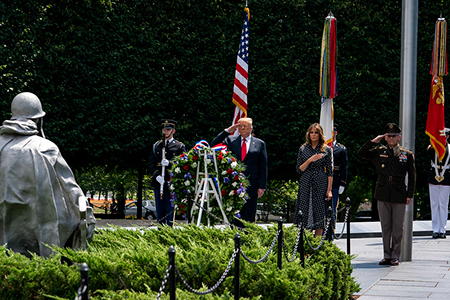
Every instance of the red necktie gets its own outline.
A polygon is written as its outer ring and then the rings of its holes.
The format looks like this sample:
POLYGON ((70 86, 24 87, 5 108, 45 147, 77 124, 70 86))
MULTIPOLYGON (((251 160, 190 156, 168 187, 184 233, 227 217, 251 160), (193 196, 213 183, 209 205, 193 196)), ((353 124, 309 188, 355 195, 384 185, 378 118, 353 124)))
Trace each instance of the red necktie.
POLYGON ((241 161, 243 161, 244 160, 247 153, 246 140, 247 139, 243 139, 243 141, 241 149, 241 161))

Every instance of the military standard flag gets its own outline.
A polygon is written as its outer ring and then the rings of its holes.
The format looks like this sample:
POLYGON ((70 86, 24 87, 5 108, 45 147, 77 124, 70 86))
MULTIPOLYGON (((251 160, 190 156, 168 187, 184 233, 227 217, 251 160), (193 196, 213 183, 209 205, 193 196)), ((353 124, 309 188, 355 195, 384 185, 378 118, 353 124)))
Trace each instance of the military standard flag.
POLYGON ((434 149, 440 162, 442 160, 445 154, 446 142, 446 138, 444 133, 445 123, 444 104, 445 100, 444 95, 443 75, 447 75, 447 58, 446 47, 447 23, 444 18, 439 18, 435 26, 435 35, 430 74, 432 75, 430 96, 426 127, 426 133, 430 138, 430 143, 434 149))
POLYGON ((320 124, 323 128, 326 142, 332 148, 333 137, 334 117, 333 100, 337 95, 337 70, 336 66, 337 58, 337 25, 336 19, 331 12, 330 13, 325 20, 323 34, 322 38, 321 53, 320 78, 319 94, 321 95, 321 101, 320 124))

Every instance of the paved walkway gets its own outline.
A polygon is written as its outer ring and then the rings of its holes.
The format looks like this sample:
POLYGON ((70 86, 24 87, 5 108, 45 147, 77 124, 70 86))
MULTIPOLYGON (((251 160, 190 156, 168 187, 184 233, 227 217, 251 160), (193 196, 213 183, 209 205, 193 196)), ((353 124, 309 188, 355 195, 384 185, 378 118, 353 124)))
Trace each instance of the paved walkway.
MULTIPOLYGON (((352 274, 360 284, 361 292, 354 294, 359 296, 358 300, 428 299, 443 300, 450 300, 450 236, 446 239, 431 239, 431 221, 414 221, 413 227, 412 260, 407 262, 401 262, 399 266, 381 266, 377 264, 382 258, 382 242, 379 222, 352 223, 351 230, 350 254, 356 255, 351 264, 354 268, 352 274), (354 234, 359 238, 353 238, 354 234)), ((339 248, 347 253, 347 240, 343 238, 333 241, 339 248)), ((342 224, 337 224, 337 233, 341 232, 342 224)), ((446 228, 450 228, 450 220, 446 228)))

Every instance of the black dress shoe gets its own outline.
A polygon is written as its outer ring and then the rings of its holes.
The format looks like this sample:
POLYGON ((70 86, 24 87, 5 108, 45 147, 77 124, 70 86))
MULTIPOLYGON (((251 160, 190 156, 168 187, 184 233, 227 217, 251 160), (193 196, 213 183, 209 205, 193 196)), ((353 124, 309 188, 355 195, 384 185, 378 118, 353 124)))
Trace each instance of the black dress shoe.
POLYGON ((383 258, 379 263, 379 265, 391 265, 391 260, 389 259, 383 258))
POLYGON ((445 239, 446 237, 445 233, 439 233, 439 238, 441 238, 445 239))
POLYGON ((398 266, 399 264, 399 260, 396 258, 392 258, 390 261, 390 265, 394 266, 398 266))
POLYGON ((432 238, 439 238, 439 233, 435 232, 434 232, 432 236, 432 238))

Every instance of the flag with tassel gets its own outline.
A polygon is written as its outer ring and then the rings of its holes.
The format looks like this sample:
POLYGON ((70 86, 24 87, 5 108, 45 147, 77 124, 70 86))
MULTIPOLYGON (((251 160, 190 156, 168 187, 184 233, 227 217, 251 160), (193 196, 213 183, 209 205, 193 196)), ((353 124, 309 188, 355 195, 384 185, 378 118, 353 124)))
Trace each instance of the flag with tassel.
POLYGON ((320 124, 324 131, 325 139, 327 144, 332 147, 333 137, 334 117, 333 100, 337 95, 337 69, 336 65, 337 59, 337 23, 336 19, 331 12, 326 16, 322 38, 321 53, 320 76, 319 94, 321 95, 321 101, 320 124))
POLYGON ((446 139, 444 131, 445 125, 444 102, 444 91, 443 76, 447 74, 447 57, 446 48, 447 26, 447 21, 443 18, 439 18, 435 26, 435 32, 430 74, 432 75, 430 96, 426 127, 426 133, 430 138, 430 143, 435 151, 439 161, 441 161, 445 155, 446 143, 446 139))

